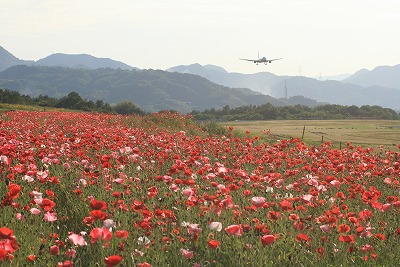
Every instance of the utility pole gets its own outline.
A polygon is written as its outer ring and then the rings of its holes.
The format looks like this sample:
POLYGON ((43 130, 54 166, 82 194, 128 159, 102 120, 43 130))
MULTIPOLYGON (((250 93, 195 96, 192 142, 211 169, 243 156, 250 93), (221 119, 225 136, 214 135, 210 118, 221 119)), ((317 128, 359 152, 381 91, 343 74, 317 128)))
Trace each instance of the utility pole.
POLYGON ((288 92, 286 84, 286 78, 285 80, 285 98, 288 99, 288 92))

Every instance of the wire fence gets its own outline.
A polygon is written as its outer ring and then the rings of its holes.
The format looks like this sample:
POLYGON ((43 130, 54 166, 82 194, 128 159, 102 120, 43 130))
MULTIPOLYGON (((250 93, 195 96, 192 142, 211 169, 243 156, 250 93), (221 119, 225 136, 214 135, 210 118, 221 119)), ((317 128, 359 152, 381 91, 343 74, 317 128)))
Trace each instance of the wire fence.
POLYGON ((320 132, 316 132, 310 131, 306 129, 306 125, 305 127, 304 125, 302 134, 302 138, 303 140, 306 132, 314 135, 322 137, 321 138, 321 143, 328 142, 330 142, 334 147, 336 143, 336 145, 341 151, 342 147, 342 143, 344 142, 336 140, 328 137, 326 137, 326 133, 324 136, 324 133, 320 132))

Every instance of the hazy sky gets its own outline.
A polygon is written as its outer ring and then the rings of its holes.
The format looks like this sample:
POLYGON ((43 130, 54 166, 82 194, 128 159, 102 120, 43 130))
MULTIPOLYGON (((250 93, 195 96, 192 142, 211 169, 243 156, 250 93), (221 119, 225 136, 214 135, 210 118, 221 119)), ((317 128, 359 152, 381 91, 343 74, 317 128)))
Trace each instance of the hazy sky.
POLYGON ((400 64, 400 0, 200 0, 0 0, 0 45, 20 59, 37 60, 53 53, 79 54, 84 53, 99 57, 108 57, 142 69, 165 69, 178 65, 186 65, 194 63, 219 65, 230 72, 252 73, 266 71, 281 75, 325 76, 355 72, 362 68, 372 69, 377 66, 400 64), (257 53, 268 58, 284 58, 266 66, 239 60, 239 58, 257 58, 257 53))

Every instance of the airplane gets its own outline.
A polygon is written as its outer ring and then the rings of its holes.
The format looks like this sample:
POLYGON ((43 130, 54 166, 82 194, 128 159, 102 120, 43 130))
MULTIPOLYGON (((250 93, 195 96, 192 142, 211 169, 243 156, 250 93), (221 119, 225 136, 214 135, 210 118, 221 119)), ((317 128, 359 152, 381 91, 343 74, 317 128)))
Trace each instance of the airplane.
POLYGON ((268 59, 265 57, 260 58, 258 54, 258 59, 241 59, 240 57, 240 60, 243 60, 250 61, 258 65, 260 63, 264 63, 266 65, 268 63, 272 63, 272 61, 279 60, 283 58, 272 59, 268 59))

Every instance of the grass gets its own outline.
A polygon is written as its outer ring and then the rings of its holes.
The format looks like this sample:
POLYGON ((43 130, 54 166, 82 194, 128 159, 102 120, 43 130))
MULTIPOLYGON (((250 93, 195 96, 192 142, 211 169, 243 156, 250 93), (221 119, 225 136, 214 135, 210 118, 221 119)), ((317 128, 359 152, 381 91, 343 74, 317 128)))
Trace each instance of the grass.
POLYGON ((46 107, 33 105, 17 104, 0 103, 0 112, 12 111, 15 110, 34 111, 51 111, 70 112, 81 112, 83 111, 67 109, 62 108, 46 107))
POLYGON ((353 146, 371 147, 378 150, 381 145, 388 149, 396 149, 400 139, 400 121, 394 120, 275 120, 273 121, 246 121, 224 122, 219 124, 226 126, 233 126, 235 130, 244 131, 248 130, 253 135, 257 135, 269 139, 276 139, 292 137, 302 138, 305 143, 319 143, 329 141, 334 147, 346 146, 346 142, 350 142, 353 146))

